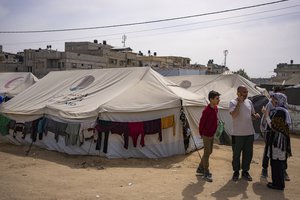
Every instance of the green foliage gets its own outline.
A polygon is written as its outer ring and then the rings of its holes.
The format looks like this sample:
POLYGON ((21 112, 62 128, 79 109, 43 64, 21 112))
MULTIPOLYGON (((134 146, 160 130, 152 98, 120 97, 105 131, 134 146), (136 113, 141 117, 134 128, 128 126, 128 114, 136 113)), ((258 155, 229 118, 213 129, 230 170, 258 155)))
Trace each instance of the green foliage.
POLYGON ((238 74, 249 80, 250 80, 250 78, 247 73, 246 73, 244 69, 240 69, 235 72, 232 73, 237 74, 238 74))

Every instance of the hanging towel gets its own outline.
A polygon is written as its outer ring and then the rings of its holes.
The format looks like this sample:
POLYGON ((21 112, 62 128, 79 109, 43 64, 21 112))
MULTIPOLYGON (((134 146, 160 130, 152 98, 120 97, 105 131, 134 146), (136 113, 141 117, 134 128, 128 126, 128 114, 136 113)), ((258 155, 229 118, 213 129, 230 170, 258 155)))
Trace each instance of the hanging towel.
POLYGON ((173 134, 175 137, 175 124, 174 115, 170 115, 172 116, 165 117, 161 119, 161 127, 162 129, 166 129, 172 127, 173 127, 173 134))

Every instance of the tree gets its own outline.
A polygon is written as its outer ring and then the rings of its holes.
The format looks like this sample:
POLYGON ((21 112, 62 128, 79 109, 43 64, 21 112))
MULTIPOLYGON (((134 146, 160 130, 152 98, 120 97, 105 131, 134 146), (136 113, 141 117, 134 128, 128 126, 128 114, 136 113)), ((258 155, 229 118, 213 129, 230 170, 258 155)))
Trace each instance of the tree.
POLYGON ((240 69, 235 72, 232 73, 237 74, 238 74, 249 80, 250 80, 250 78, 247 73, 246 73, 244 69, 240 69))

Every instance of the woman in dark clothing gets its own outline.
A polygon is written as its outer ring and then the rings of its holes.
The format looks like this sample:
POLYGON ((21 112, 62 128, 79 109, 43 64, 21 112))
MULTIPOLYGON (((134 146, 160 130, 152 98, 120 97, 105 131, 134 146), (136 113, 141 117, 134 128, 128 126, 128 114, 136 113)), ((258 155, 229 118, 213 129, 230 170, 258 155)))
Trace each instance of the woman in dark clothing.
POLYGON ((285 186, 284 173, 284 165, 287 158, 291 156, 291 149, 290 140, 288 119, 290 117, 288 112, 285 108, 281 107, 276 107, 273 111, 272 117, 270 118, 268 111, 264 107, 262 110, 266 117, 267 122, 271 128, 270 136, 267 142, 267 154, 271 161, 272 182, 270 182, 266 185, 271 189, 284 190, 285 186))

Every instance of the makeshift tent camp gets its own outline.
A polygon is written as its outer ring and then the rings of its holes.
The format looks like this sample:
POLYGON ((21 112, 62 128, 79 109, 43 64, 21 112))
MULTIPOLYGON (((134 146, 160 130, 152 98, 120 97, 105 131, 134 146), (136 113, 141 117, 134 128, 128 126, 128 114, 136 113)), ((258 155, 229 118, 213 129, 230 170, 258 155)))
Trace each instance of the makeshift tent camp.
MULTIPOLYGON (((171 81, 192 92, 199 94, 202 98, 206 98, 208 103, 207 98, 209 91, 213 90, 218 91, 221 95, 221 100, 219 106, 220 106, 219 111, 219 118, 225 123, 224 128, 229 135, 232 131, 232 122, 231 117, 228 111, 229 107, 229 101, 236 97, 236 90, 239 85, 245 85, 248 89, 249 92, 248 95, 250 97, 267 93, 266 91, 260 88, 258 89, 255 84, 241 76, 236 74, 228 74, 226 75, 201 75, 179 76, 174 76, 166 77, 171 81)), ((192 106, 187 108, 187 112, 191 114, 192 119, 189 120, 193 121, 196 125, 198 123, 202 112, 198 112, 198 110, 194 110, 192 106)))
POLYGON ((29 87, 38 81, 38 80, 32 73, 24 72, 9 72, 5 73, 0 73, 0 96, 3 96, 11 98, 29 87))
MULTIPOLYGON (((124 68, 51 72, 37 83, 8 102, 0 108, 0 113, 6 117, 15 121, 17 125, 37 122, 43 130, 37 130, 38 134, 42 132, 42 140, 37 139, 34 144, 53 150, 74 154, 81 154, 104 155, 110 158, 115 157, 148 157, 152 158, 163 157, 185 153, 183 142, 182 126, 179 119, 181 106, 185 107, 200 105, 204 105, 205 101, 201 100, 200 96, 179 87, 168 80, 150 68, 141 67, 137 68, 124 68), (139 135, 139 141, 128 139, 123 127, 121 132, 113 128, 104 130, 105 124, 117 124, 128 123, 125 127, 136 126, 129 135, 135 138, 143 131, 136 132, 141 124, 136 122, 148 122, 152 120, 160 120, 162 136, 161 142, 158 138, 159 134, 145 135, 144 140, 145 147, 141 147, 141 135, 139 135), (85 142, 86 136, 94 136, 95 143, 91 140, 85 142), (94 135, 95 122, 100 134, 94 135), (163 124, 165 119, 169 119, 168 124, 163 124), (78 144, 78 138, 74 137, 74 133, 79 138, 80 146, 78 144), (133 146, 133 141, 137 142, 137 147, 133 146), (126 148, 125 140, 129 142, 126 148)), ((12 141, 31 143, 31 139, 29 135, 22 136, 18 134, 18 130, 5 136, 12 141)))

